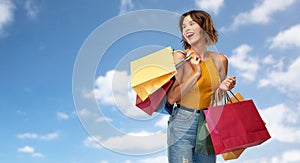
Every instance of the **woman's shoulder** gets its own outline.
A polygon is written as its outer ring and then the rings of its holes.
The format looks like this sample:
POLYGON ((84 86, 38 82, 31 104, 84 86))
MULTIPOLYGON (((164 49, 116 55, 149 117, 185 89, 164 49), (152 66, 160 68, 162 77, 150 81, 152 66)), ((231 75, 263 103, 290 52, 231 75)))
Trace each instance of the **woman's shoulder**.
POLYGON ((222 53, 216 52, 210 52, 211 56, 215 61, 222 62, 224 64, 228 62, 228 59, 226 55, 222 53))
POLYGON ((186 52, 181 50, 174 50, 173 53, 173 57, 175 61, 178 61, 184 59, 186 56, 186 52))

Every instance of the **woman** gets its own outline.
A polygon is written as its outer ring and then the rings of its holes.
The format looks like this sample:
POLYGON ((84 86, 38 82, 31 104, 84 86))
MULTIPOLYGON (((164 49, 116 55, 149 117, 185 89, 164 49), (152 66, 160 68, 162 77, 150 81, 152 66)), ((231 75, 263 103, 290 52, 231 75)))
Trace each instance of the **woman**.
MULTIPOLYGON (((170 117, 168 127, 168 157, 170 163, 193 162, 203 162, 205 163, 216 162, 216 158, 215 154, 208 154, 195 152, 197 131, 199 124, 201 127, 204 123, 204 118, 203 109, 207 108, 211 105, 214 92, 222 93, 220 92, 230 90, 234 87, 236 79, 232 76, 227 78, 228 61, 225 55, 206 50, 208 46, 216 43, 218 39, 218 35, 213 23, 211 16, 206 12, 199 10, 192 10, 182 15, 179 22, 183 44, 186 54, 175 50, 174 57, 175 62, 178 62, 182 60, 188 55, 192 56, 191 60, 177 71, 175 83, 169 91, 167 97, 169 103, 172 104, 177 103, 170 117)), ((208 134, 207 140, 211 139, 208 134)), ((199 132, 203 132, 202 128, 199 132)), ((207 147, 199 147, 203 149, 207 147)))

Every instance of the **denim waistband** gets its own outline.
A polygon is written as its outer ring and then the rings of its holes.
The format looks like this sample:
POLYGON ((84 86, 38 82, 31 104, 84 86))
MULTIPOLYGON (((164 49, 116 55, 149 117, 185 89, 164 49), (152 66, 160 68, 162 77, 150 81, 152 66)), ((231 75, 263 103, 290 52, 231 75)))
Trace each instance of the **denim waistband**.
POLYGON ((190 108, 179 104, 178 103, 176 107, 183 110, 191 112, 198 113, 202 112, 203 110, 207 110, 207 108, 200 109, 190 108))

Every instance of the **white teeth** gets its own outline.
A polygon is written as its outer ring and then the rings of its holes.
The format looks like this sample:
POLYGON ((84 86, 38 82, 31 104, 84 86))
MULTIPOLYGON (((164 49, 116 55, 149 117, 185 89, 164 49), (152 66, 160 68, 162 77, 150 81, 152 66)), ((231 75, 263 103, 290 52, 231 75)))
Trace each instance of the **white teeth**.
POLYGON ((188 33, 187 32, 186 37, 189 37, 193 35, 193 33, 188 33))

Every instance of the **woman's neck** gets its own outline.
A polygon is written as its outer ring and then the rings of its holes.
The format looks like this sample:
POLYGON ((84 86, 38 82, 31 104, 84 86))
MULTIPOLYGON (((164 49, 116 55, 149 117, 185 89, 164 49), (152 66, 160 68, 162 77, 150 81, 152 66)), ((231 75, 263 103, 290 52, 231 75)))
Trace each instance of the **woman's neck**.
POLYGON ((206 47, 204 46, 200 46, 200 48, 198 47, 194 47, 192 46, 190 50, 194 52, 195 52, 196 55, 199 55, 201 60, 205 60, 209 58, 209 55, 206 47))

